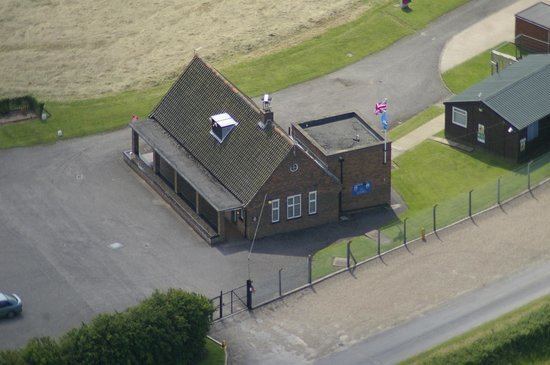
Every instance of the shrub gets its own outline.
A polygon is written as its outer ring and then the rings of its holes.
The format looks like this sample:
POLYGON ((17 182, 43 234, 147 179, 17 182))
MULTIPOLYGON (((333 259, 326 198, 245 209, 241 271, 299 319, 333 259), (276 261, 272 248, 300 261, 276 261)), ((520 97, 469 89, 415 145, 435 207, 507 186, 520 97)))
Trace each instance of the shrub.
POLYGON ((209 300, 201 295, 189 293, 174 289, 163 292, 156 292, 136 306, 119 313, 98 315, 88 324, 83 324, 62 336, 59 341, 46 337, 31 340, 21 351, 8 351, 0 352, 0 365, 23 365, 78 364, 82 365, 111 364, 196 364, 205 354, 205 339, 210 326, 210 320, 213 308, 209 300))

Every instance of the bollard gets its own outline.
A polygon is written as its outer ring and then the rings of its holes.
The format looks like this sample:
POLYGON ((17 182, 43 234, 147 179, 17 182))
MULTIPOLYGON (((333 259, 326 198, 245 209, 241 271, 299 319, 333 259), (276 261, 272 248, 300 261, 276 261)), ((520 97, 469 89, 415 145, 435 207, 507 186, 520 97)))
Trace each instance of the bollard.
POLYGON ((279 281, 279 297, 283 296, 282 295, 282 272, 283 268, 280 268, 278 273, 279 281))
POLYGON ((469 193, 469 209, 468 211, 470 219, 472 216, 472 194, 473 190, 470 190, 469 193))
POLYGON ((220 297, 219 304, 219 312, 220 318, 223 318, 223 291, 220 291, 220 294, 219 299, 220 297))
POLYGON ((252 296, 254 289, 252 285, 252 280, 248 279, 246 282, 247 294, 247 306, 248 310, 252 310, 252 296))
POLYGON ((425 229, 423 226, 421 229, 421 237, 422 241, 426 241, 425 230, 425 229))

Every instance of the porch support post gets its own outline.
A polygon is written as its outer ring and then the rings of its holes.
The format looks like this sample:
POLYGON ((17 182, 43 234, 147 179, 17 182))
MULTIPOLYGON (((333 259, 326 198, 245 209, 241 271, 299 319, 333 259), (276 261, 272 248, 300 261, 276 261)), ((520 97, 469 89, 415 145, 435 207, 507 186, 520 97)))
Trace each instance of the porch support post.
POLYGON ((157 152, 155 151, 153 151, 153 170, 155 174, 157 174, 159 173, 160 163, 159 156, 157 152))
POLYGON ((199 197, 200 197, 198 192, 196 190, 195 192, 195 210, 197 214, 200 214, 199 204, 200 200, 199 197))
POLYGON ((137 158, 139 155, 139 136, 137 132, 133 130, 132 131, 132 152, 137 158))
POLYGON ((225 225, 224 212, 222 211, 218 211, 217 214, 217 219, 218 235, 223 239, 221 240, 225 240, 225 225))

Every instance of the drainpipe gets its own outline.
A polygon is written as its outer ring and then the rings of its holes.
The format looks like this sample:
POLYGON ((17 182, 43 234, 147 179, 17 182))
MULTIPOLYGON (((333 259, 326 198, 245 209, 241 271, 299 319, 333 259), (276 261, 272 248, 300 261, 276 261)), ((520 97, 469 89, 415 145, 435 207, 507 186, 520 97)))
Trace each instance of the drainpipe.
POLYGON ((339 215, 343 214, 342 213, 342 205, 343 191, 342 193, 343 187, 343 182, 344 184, 343 175, 343 167, 344 159, 341 155, 338 159, 340 166, 340 177, 341 189, 339 193, 339 215))

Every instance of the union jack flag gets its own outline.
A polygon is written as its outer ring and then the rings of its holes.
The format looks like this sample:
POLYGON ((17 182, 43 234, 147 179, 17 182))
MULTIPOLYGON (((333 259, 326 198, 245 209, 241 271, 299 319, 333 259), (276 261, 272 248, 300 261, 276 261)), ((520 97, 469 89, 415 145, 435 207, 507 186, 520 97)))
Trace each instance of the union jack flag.
POLYGON ((377 115, 381 114, 387 111, 387 101, 385 100, 382 102, 376 103, 374 113, 377 115))

